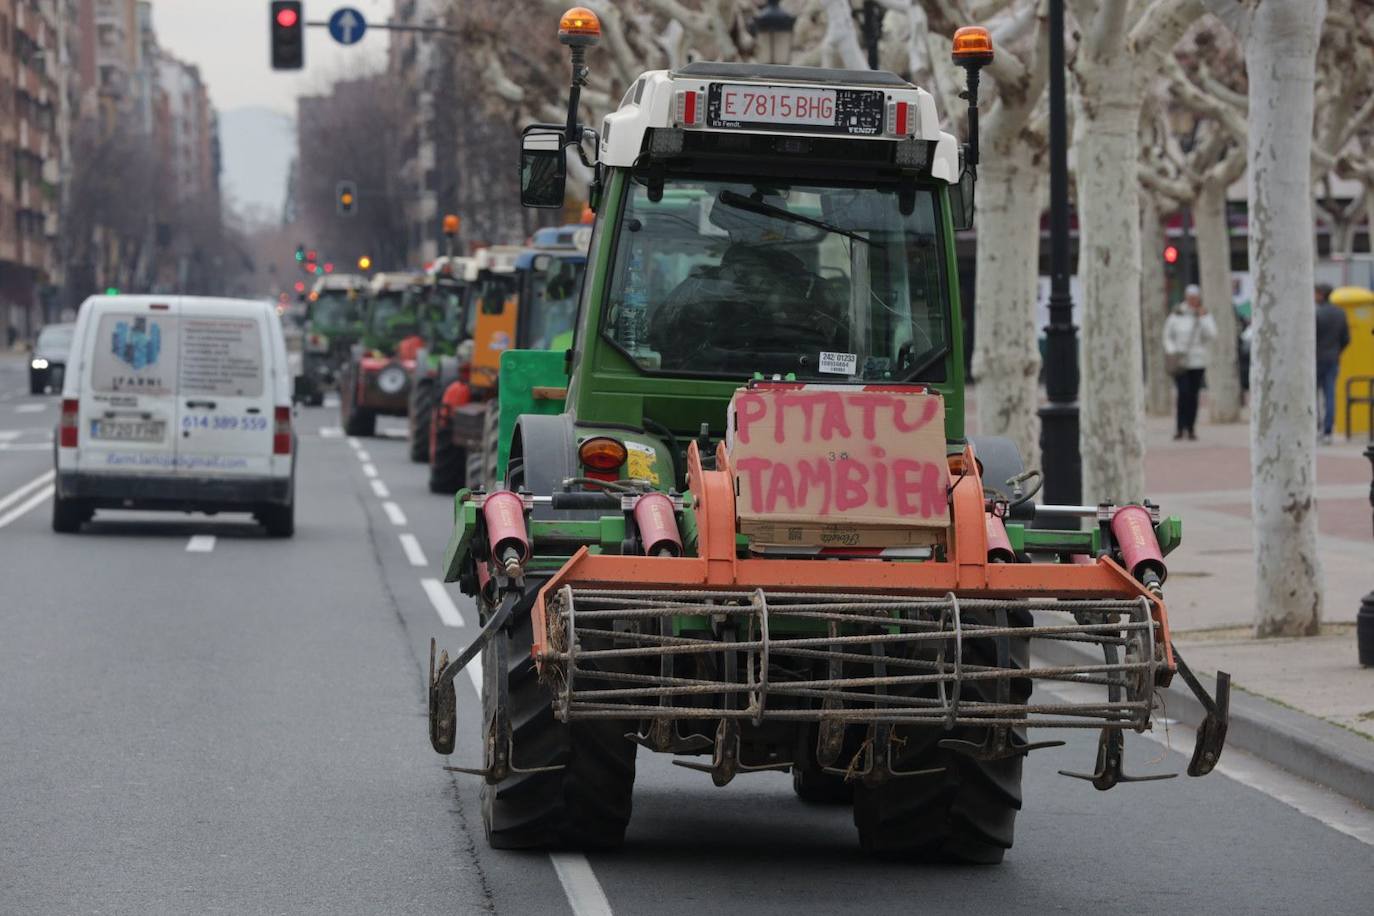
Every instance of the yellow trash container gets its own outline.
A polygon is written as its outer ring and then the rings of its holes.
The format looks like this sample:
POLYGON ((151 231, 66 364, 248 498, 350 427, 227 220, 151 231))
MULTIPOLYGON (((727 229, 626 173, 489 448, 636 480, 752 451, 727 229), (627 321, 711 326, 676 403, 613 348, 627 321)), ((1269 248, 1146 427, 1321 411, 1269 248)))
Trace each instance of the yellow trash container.
POLYGON ((1351 334, 1351 345, 1343 352, 1337 379, 1335 433, 1353 436, 1368 436, 1370 432, 1370 405, 1361 402, 1361 398, 1374 398, 1374 381, 1357 381, 1350 392, 1355 402, 1350 413, 1350 429, 1346 430, 1347 380, 1353 378, 1374 379, 1374 291, 1360 287, 1348 286, 1334 289, 1329 301, 1345 310, 1351 334))

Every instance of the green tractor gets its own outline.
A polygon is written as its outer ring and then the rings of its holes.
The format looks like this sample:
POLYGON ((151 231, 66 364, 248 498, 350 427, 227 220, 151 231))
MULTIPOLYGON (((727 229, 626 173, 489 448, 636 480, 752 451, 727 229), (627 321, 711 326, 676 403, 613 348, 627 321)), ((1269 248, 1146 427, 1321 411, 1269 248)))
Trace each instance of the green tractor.
POLYGON ((363 298, 367 283, 361 276, 348 274, 327 274, 317 279, 307 297, 302 378, 300 385, 304 402, 312 406, 322 405, 324 392, 337 386, 340 373, 349 360, 351 349, 360 336, 363 298))
POLYGON ((631 813, 637 751, 659 752, 723 785, 750 771, 790 771, 800 800, 849 805, 865 852, 911 860, 1000 861, 1012 842, 1025 754, 1060 743, 1031 741, 1033 728, 1095 728, 1100 741, 1089 779, 1100 790, 1134 778, 1123 771, 1124 731, 1150 728, 1156 690, 1181 672, 1209 708, 1188 773, 1209 773, 1223 748, 1228 680, 1220 675, 1215 701, 1190 674, 1169 637, 1162 587, 1182 525, 1150 505, 1048 506, 1034 504, 1038 484, 1009 441, 967 437, 954 232, 969 222, 976 151, 976 75, 993 53, 985 31, 955 56, 969 70, 970 144, 941 131, 932 96, 891 73, 707 62, 642 74, 596 133, 576 122, 586 49, 600 33, 594 15, 571 10, 559 34, 574 52, 568 124, 526 128, 521 161, 525 205, 563 206, 566 150, 581 155, 592 174, 596 218, 571 349, 506 351, 500 364, 501 451, 491 486, 460 490, 444 571, 477 601, 482 633, 456 657, 431 652, 429 739, 441 755, 456 750, 456 674, 480 657, 484 760, 464 770, 484 777, 482 814, 492 846, 603 848, 621 844, 631 813), (1100 654, 1051 667, 1032 659, 1033 647, 1068 642, 1100 654), (1032 687, 1072 681, 1076 692, 1031 701, 1032 687))
POLYGON ((373 436, 378 415, 405 416, 408 412, 410 380, 421 343, 418 299, 415 292, 416 276, 401 271, 374 274, 364 303, 360 341, 351 348, 349 361, 340 377, 340 410, 345 433, 350 436, 373 436))
POLYGON ((428 462, 432 446, 432 421, 447 381, 459 377, 463 365, 470 360, 474 313, 470 306, 471 284, 467 278, 474 260, 468 258, 442 255, 431 264, 413 290, 420 319, 420 335, 425 343, 417 353, 410 383, 407 415, 409 452, 412 462, 428 462))

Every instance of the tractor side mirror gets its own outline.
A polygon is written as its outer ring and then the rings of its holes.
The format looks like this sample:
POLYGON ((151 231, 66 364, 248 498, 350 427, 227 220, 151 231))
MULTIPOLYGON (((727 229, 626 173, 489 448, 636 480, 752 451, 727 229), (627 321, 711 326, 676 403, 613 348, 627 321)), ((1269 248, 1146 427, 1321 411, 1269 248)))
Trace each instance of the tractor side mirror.
POLYGON ((957 232, 972 229, 974 222, 976 173, 972 167, 965 164, 958 182, 948 189, 953 227, 957 232))
POLYGON ((521 202, 524 207, 556 209, 564 205, 566 182, 566 163, 563 134, 549 129, 527 128, 522 135, 521 164, 521 202))

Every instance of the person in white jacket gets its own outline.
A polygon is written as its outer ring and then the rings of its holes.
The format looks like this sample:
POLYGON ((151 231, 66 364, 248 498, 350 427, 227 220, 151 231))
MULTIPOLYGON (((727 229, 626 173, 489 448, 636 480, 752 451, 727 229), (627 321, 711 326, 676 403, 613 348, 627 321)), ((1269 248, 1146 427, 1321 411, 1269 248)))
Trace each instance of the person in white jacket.
POLYGON ((1215 323, 1202 304, 1199 286, 1190 284, 1186 289, 1184 301, 1177 306, 1166 321, 1163 333, 1163 346, 1168 367, 1175 380, 1177 392, 1175 439, 1196 439, 1195 427, 1200 391, 1204 385, 1210 345, 1217 333, 1215 323))

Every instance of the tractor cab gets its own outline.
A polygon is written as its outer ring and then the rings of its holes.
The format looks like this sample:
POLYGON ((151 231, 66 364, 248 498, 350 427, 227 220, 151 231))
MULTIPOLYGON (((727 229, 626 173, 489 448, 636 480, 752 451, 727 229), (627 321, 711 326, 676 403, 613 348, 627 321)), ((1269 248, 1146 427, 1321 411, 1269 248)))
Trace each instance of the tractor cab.
POLYGON ((362 305, 367 282, 360 276, 348 274, 326 274, 317 279, 307 297, 302 378, 303 398, 308 404, 317 405, 322 404, 324 391, 337 384, 338 375, 348 360, 350 351, 360 334, 362 305))
POLYGON ((422 343, 419 333, 421 325, 415 275, 407 272, 383 272, 372 276, 363 308, 361 338, 352 348, 349 363, 340 378, 340 407, 343 426, 349 436, 374 436, 377 415, 407 416, 409 393, 417 355, 422 343))

